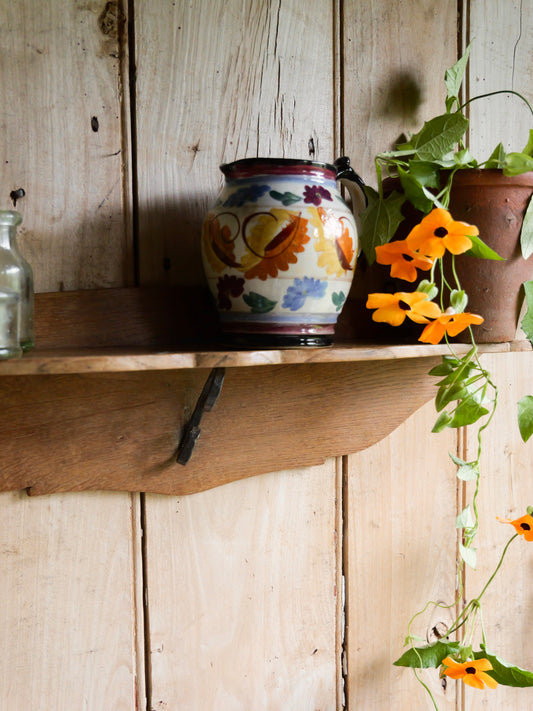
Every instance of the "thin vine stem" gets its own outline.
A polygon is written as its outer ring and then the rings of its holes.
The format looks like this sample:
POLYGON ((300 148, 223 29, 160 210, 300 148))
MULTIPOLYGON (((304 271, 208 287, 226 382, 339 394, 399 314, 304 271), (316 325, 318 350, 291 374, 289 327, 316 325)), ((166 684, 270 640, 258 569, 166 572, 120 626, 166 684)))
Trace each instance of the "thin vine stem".
POLYGON ((462 109, 472 102, 478 99, 490 97, 495 95, 504 94, 510 94, 514 95, 518 97, 526 104, 530 111, 533 116, 533 108, 527 99, 522 95, 518 92, 513 90, 498 90, 475 96, 469 99, 459 106, 457 110, 458 112, 464 110, 462 109))

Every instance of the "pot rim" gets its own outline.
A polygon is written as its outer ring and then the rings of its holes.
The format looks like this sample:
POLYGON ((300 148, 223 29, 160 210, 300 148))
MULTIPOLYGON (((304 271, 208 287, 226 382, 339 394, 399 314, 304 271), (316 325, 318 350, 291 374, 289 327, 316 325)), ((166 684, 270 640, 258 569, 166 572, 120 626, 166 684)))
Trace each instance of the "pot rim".
MULTIPOLYGON (((482 185, 505 185, 510 186, 514 185, 527 186, 533 186, 533 171, 529 171, 513 176, 505 176, 502 169, 486 168, 463 168, 456 171, 453 177, 452 186, 462 183, 478 183, 482 185)), ((441 175, 446 175, 451 171, 447 169, 440 170, 441 175)))

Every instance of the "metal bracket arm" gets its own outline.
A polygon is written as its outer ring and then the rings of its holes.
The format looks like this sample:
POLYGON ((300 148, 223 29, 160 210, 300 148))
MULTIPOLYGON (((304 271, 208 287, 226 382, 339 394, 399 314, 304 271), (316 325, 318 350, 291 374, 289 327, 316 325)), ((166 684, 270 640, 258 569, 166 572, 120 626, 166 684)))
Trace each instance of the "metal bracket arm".
POLYGON ((212 409, 216 402, 220 394, 225 376, 225 368, 219 367, 213 369, 210 374, 199 397, 192 415, 189 421, 185 426, 184 431, 178 449, 176 461, 184 466, 188 462, 191 456, 195 445, 200 433, 200 422, 204 412, 212 409))

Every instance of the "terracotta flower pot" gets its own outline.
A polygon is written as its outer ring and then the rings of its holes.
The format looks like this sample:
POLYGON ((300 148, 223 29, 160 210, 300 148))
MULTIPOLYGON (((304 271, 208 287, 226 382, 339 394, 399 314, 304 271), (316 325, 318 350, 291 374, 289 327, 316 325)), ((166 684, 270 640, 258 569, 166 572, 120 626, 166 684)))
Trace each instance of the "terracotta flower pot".
POLYGON ((533 256, 526 260, 521 256, 520 235, 524 215, 533 192, 533 171, 513 177, 505 177, 500 170, 459 170, 454 176, 449 209, 454 219, 467 222, 478 226, 480 239, 502 257, 504 261, 487 260, 461 255, 454 261, 461 286, 469 296, 468 311, 482 315, 485 322, 472 328, 477 342, 502 342, 514 340, 523 296, 522 283, 533 278, 533 256))
MULTIPOLYGON (((477 343, 513 341, 515 337, 523 296, 522 283, 533 278, 533 256, 526 260, 521 256, 520 235, 524 215, 533 192, 533 171, 514 177, 507 177, 499 170, 466 169, 455 172, 449 210, 455 220, 465 221, 478 227, 480 239, 505 259, 496 261, 460 255, 455 260, 456 270, 462 287, 469 296, 468 311, 482 315, 485 321, 480 325, 472 327, 477 343)), ((351 295, 352 307, 343 315, 351 329, 343 329, 355 338, 395 341, 416 341, 421 331, 420 326, 406 321, 402 326, 394 329, 372 322, 370 313, 364 306, 367 294, 376 291, 411 291, 414 285, 390 277, 390 268, 375 263, 369 268, 364 259, 359 259, 351 295)), ((423 217, 423 213, 415 210, 410 203, 404 203, 403 211, 405 218, 396 232, 395 239, 404 239, 410 231, 423 217)), ((385 194, 402 189, 398 178, 384 180, 385 194)), ((463 332, 455 340, 470 341, 469 332, 463 332)), ((418 278, 426 278, 427 273, 421 272, 418 278)))

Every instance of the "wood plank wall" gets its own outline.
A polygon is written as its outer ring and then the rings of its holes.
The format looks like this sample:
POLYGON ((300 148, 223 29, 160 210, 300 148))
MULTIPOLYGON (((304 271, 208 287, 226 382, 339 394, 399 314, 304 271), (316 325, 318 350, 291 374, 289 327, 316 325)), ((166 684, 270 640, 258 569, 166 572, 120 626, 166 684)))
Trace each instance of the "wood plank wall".
MULTIPOLYGON (((432 705, 409 671, 390 666, 401 651, 407 619, 429 598, 450 601, 455 596, 456 556, 453 528, 461 497, 447 453, 459 446, 453 432, 431 437, 432 405, 427 404, 385 440, 366 451, 306 469, 276 472, 184 498, 103 493, 57 495, 28 499, 23 491, 0 496, 0 707, 16 711, 101 711, 249 711, 355 711, 430 709, 432 705)), ((197 238, 201 218, 221 185, 218 163, 257 154, 331 160, 343 152, 372 184, 372 156, 443 107, 443 72, 471 38, 475 38, 469 74, 470 92, 510 85, 533 99, 529 60, 533 50, 533 0, 338 0, 301 2, 297 0, 151 0, 56 0, 46 3, 0 0, 0 74, 4 100, 1 109, 0 208, 11 208, 10 192, 21 187, 27 194, 17 205, 25 217, 19 243, 35 269, 37 291, 153 284, 199 284, 202 280, 197 238)), ((487 358, 501 389, 502 407, 487 439, 479 571, 467 578, 468 592, 478 590, 507 534, 492 522, 495 515, 516 515, 533 500, 531 469, 533 446, 520 443, 514 421, 514 401, 533 390, 529 353, 487 358)), ((518 545, 484 607, 490 641, 510 660, 533 669, 528 632, 531 625, 531 565, 518 545)), ((521 149, 531 121, 505 100, 489 110, 472 105, 471 147, 489 152, 505 129, 505 141, 521 149)), ((532 691, 502 689, 479 696, 426 675, 443 711, 529 707, 532 691)))

